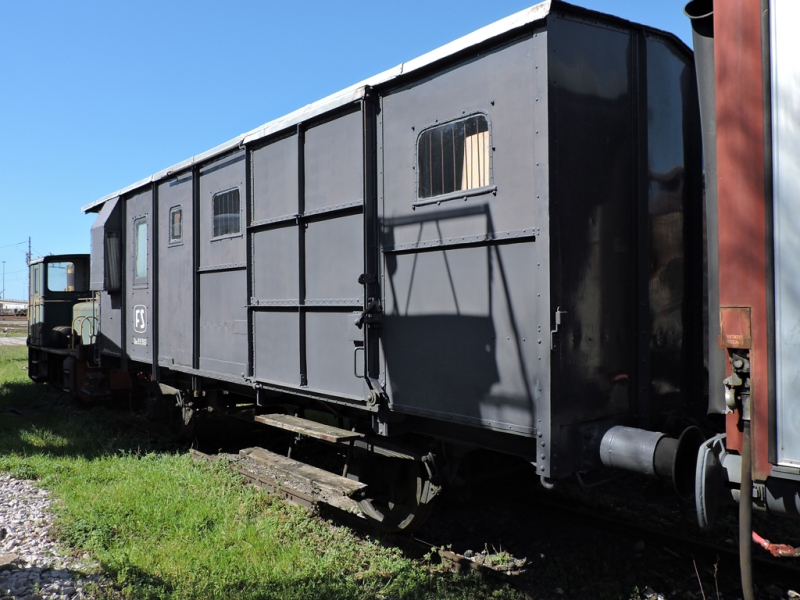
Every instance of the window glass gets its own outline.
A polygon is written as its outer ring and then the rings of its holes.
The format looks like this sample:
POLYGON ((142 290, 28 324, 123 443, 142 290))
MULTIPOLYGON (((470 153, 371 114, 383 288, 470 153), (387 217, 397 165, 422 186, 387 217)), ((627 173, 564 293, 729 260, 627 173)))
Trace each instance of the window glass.
POLYGON ((170 225, 169 242, 174 243, 182 241, 182 208, 179 206, 170 208, 170 225))
MULTIPOLYGON (((87 287, 84 280, 86 275, 84 266, 82 264, 80 269, 76 269, 76 265, 72 262, 65 261, 61 262, 52 262, 47 264, 47 290, 53 292, 62 292, 85 291, 87 287)), ((38 275, 34 280, 38 284, 38 275)))
POLYGON ((134 223, 135 237, 135 270, 134 275, 135 279, 145 279, 148 274, 148 266, 147 245, 148 241, 147 222, 145 219, 139 219, 134 223))
POLYGON ((418 198, 428 198, 453 192, 480 188, 490 185, 490 147, 488 121, 485 116, 480 114, 425 130, 419 137, 417 153, 418 198))
POLYGON ((213 196, 213 232, 212 237, 218 237, 240 233, 240 197, 238 188, 223 192, 219 192, 213 196))
POLYGON ((105 238, 106 251, 105 262, 105 267, 106 289, 110 291, 120 290, 121 285, 121 266, 120 247, 121 243, 120 236, 120 232, 114 231, 107 231, 105 238))

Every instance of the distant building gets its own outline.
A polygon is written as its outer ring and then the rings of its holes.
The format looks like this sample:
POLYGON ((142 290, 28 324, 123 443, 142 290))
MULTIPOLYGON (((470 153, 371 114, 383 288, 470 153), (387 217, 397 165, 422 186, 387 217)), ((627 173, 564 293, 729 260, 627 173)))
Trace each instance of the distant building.
POLYGON ((0 299, 0 314, 5 315, 13 314, 18 315, 23 315, 27 313, 28 302, 23 300, 0 299))

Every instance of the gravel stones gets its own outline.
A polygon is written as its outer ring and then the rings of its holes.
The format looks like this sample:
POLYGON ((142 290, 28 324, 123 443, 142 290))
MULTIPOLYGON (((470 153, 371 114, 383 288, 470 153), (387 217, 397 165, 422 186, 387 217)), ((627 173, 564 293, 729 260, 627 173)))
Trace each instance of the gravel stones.
POLYGON ((96 573, 98 566, 84 558, 75 558, 67 555, 66 550, 52 539, 49 533, 51 500, 48 492, 28 481, 16 479, 5 474, 0 474, 0 531, 6 532, 0 539, 0 600, 89 600, 94 597, 89 591, 108 588, 108 583, 96 573))

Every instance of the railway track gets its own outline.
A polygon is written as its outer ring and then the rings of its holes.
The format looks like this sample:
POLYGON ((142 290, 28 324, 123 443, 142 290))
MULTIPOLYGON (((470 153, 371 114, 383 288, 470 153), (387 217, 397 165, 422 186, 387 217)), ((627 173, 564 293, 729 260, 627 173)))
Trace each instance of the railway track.
POLYGON ((21 317, 10 315, 0 315, 0 339, 14 339, 19 336, 25 335, 27 330, 27 317, 21 317))
MULTIPOLYGON (((222 453, 217 456, 191 449, 191 454, 196 460, 225 461, 251 484, 292 503, 321 513, 338 523, 367 535, 376 535, 383 544, 395 547, 411 558, 420 558, 428 554, 438 557, 449 569, 459 572, 475 571, 486 577, 507 583, 527 597, 541 596, 537 572, 542 566, 526 559, 516 559, 512 556, 498 568, 483 562, 484 555, 478 555, 478 561, 466 556, 462 547, 458 551, 448 548, 448 542, 434 524, 421 530, 422 536, 377 533, 358 510, 357 489, 337 489, 324 474, 316 484, 313 478, 317 474, 314 468, 297 478, 282 470, 293 462, 266 450, 249 448, 241 451, 239 455, 222 453), (273 468, 277 458, 282 468, 273 468)), ((721 565, 730 575, 738 563, 738 550, 720 543, 661 529, 645 523, 619 518, 602 511, 536 497, 530 505, 526 515, 518 514, 517 518, 522 519, 535 514, 546 514, 548 519, 565 524, 563 530, 566 535, 571 531, 592 532, 596 536, 621 537, 640 540, 652 551, 656 550, 673 562, 682 562, 689 565, 708 564, 721 565)), ((800 582, 800 567, 788 561, 780 562, 766 555, 759 555, 754 553, 755 570, 762 582, 800 582)), ((485 517, 476 512, 472 517, 476 523, 485 517)), ((467 528, 471 521, 459 519, 467 528)), ((433 514, 432 521, 442 515, 433 514)), ((447 505, 439 511, 449 511, 447 505)))
MULTIPOLYGON (((679 586, 665 581, 682 581, 680 589, 699 597, 696 568, 712 598, 718 570, 723 599, 740 597, 737 545, 724 543, 725 533, 703 539, 690 525, 684 533, 677 517, 663 527, 653 519, 615 512, 615 506, 626 507, 635 499, 618 494, 633 494, 643 479, 635 476, 601 488, 589 498, 566 492, 570 484, 559 485, 555 493, 542 490, 526 464, 497 463, 492 475, 459 489, 451 489, 435 502, 432 516, 415 535, 379 533, 358 510, 358 488, 341 489, 339 477, 300 461, 288 460, 282 454, 289 437, 263 436, 263 429, 249 413, 234 419, 234 415, 215 417, 198 431, 201 450, 189 450, 195 460, 224 461, 249 483, 292 503, 309 509, 388 546, 395 547, 414 560, 430 555, 452 570, 464 572, 475 571, 488 578, 507 583, 525 596, 541 598, 594 598, 583 590, 571 593, 564 583, 565 571, 576 574, 566 579, 593 587, 611 586, 611 598, 623 589, 643 588, 639 580, 660 591, 679 586), (485 558, 500 553, 525 564, 508 572, 508 560, 498 568, 485 558), (274 452, 258 447, 268 439, 274 452), (251 423, 251 429, 242 429, 242 421, 251 423), (293 468, 306 471, 292 476, 293 468), (566 588, 564 596, 552 591, 566 588), (486 547, 482 554, 469 551, 486 547), (633 549, 640 544, 646 548, 641 551, 633 549)), ((753 550, 756 581, 762 587, 778 582, 785 589, 800 590, 800 568, 790 559, 775 559, 757 548, 753 550)), ((677 513, 667 494, 655 500, 637 497, 634 503, 644 507, 666 507, 677 513)), ((301 459, 320 465, 312 444, 298 446, 295 453, 301 459)), ((165 433, 135 419, 122 419, 158 437, 165 433)), ((795 529, 778 536, 772 530, 766 537, 792 542, 795 529)), ((782 532, 791 523, 781 519, 777 524, 782 532)), ((325 467, 334 471, 340 466, 326 463, 325 467)), ((690 514, 681 518, 689 524, 690 514)))
MULTIPOLYGON (((190 453, 195 460, 224 461, 250 484, 277 496, 289 503, 322 513, 340 523, 367 535, 373 535, 377 533, 360 511, 354 497, 363 485, 344 480, 350 484, 338 480, 342 479, 327 472, 276 454, 262 448, 246 448, 237 455, 228 454, 212 455, 191 448, 190 453)), ((438 555, 441 561, 452 570, 458 572, 474 571, 486 576, 513 584, 513 578, 505 571, 482 564, 451 550, 437 547, 431 543, 410 535, 379 533, 382 543, 398 548, 411 558, 421 558, 427 554, 438 555)))
MULTIPOLYGON (((704 555, 721 557, 725 555, 729 560, 739 562, 738 544, 731 546, 722 544, 716 541, 699 539, 690 535, 684 535, 664 530, 639 522, 612 517, 600 511, 539 500, 537 505, 565 519, 579 520, 591 527, 609 532, 623 531, 627 534, 634 534, 643 539, 659 545, 668 551, 672 547, 681 549, 685 554, 687 550, 694 556, 704 555)), ((775 559, 765 552, 759 555, 754 548, 753 561, 761 573, 781 576, 790 575, 800 582, 800 565, 787 559, 775 559)), ((674 555, 678 556, 677 550, 671 550, 674 555)))

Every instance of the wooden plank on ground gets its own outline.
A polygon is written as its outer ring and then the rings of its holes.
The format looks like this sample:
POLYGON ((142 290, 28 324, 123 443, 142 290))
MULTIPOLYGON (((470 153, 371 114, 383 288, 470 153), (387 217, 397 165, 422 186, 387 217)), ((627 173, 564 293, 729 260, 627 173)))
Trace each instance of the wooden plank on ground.
POLYGON ((240 455, 245 456, 262 464, 279 473, 283 473, 288 480, 304 480, 310 489, 322 488, 330 493, 350 497, 366 487, 366 484, 349 479, 310 465, 276 454, 265 449, 256 447, 241 450, 240 455))

